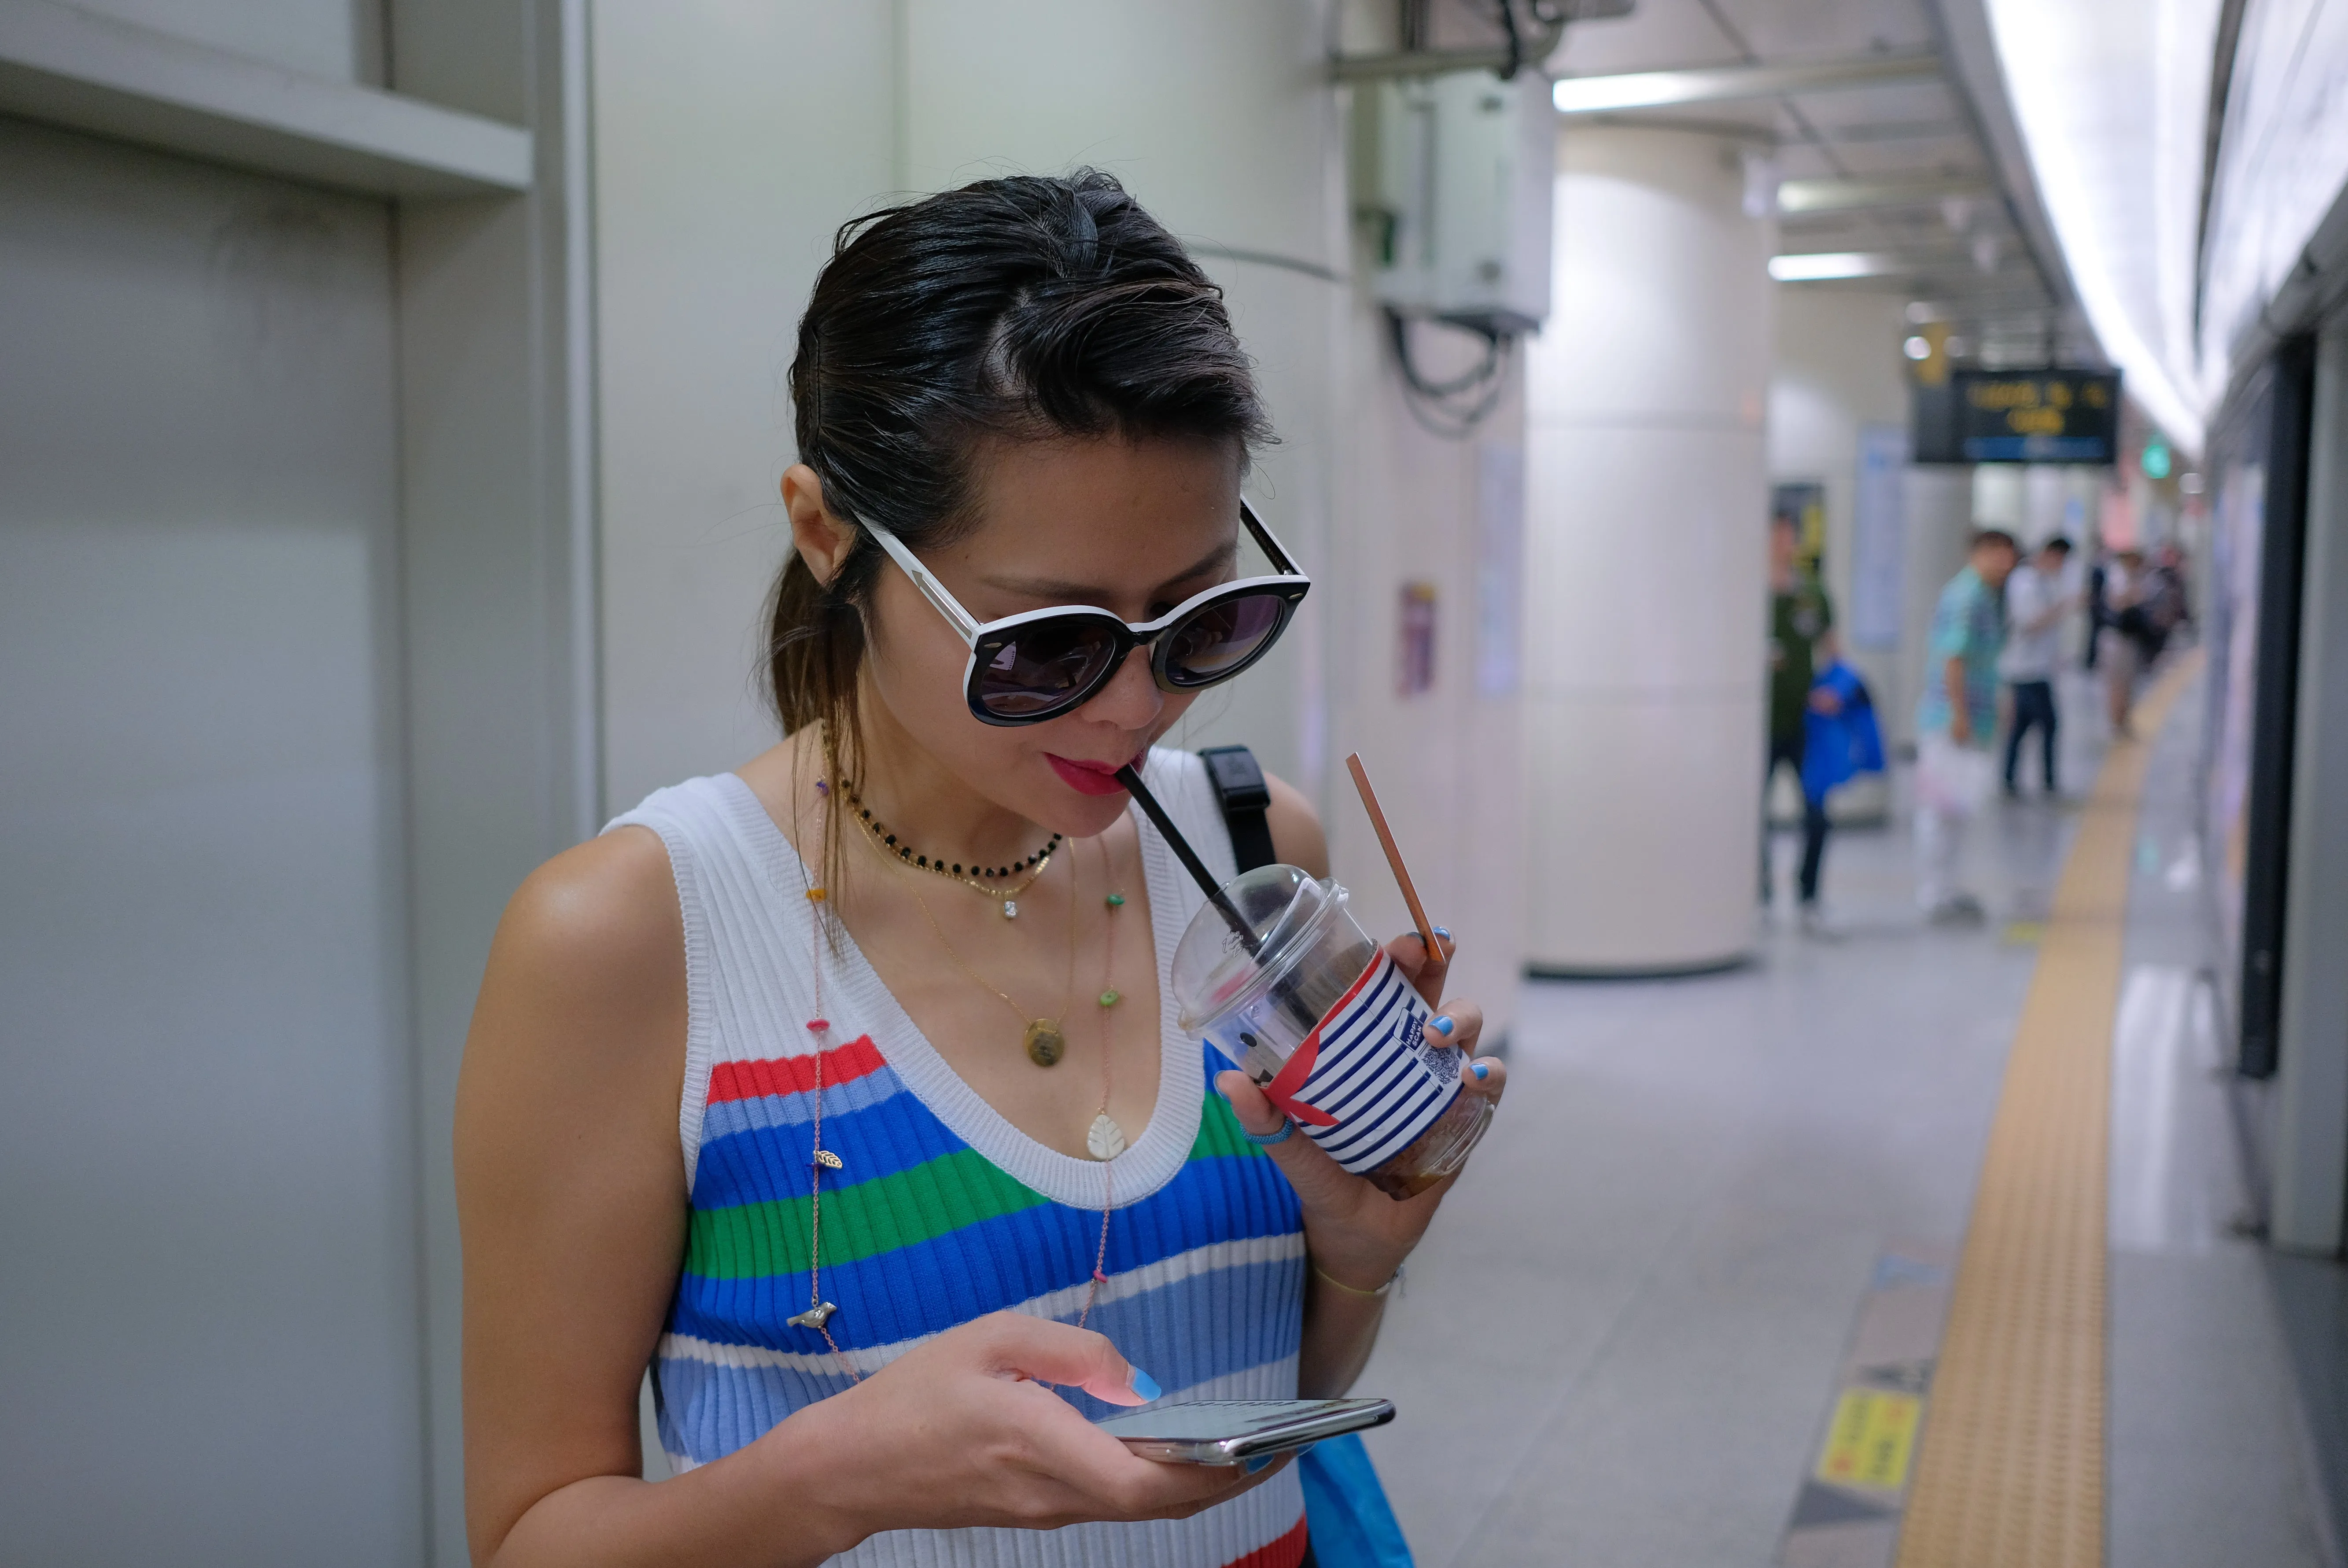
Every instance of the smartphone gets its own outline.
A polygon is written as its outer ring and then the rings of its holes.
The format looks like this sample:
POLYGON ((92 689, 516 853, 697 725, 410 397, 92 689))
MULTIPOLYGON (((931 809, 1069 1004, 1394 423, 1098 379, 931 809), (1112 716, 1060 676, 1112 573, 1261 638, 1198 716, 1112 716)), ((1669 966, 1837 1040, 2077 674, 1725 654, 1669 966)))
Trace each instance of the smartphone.
POLYGON ((1382 1399, 1248 1400, 1168 1403, 1109 1418, 1097 1424, 1141 1457, 1165 1461, 1230 1466, 1306 1446, 1324 1439, 1387 1423, 1395 1414, 1392 1401, 1382 1399))

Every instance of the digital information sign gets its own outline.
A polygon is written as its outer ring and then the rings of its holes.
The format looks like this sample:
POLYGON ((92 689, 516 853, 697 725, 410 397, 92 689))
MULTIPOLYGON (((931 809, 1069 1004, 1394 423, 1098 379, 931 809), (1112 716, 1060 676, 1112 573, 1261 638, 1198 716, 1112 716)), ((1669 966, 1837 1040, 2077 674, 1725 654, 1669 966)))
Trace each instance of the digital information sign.
POLYGON ((1951 464, 1992 463, 2110 465, 2117 461, 2119 377, 2116 373, 2051 370, 2009 371, 1959 370, 1952 373, 1944 386, 1915 388, 1915 462, 1951 464))

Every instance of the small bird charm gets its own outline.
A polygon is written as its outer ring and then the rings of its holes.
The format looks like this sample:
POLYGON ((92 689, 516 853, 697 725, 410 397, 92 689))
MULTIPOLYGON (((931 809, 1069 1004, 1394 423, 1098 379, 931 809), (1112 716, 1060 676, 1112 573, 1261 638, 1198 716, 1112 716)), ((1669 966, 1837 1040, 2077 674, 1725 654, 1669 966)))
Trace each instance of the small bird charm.
POLYGON ((837 1311, 836 1306, 829 1302, 821 1302, 806 1311, 787 1319, 788 1325, 819 1331, 824 1329, 829 1317, 837 1311))
POLYGON ((839 1156, 829 1150, 818 1149, 813 1155, 813 1162, 816 1165, 831 1170, 840 1170, 843 1166, 843 1162, 839 1156))

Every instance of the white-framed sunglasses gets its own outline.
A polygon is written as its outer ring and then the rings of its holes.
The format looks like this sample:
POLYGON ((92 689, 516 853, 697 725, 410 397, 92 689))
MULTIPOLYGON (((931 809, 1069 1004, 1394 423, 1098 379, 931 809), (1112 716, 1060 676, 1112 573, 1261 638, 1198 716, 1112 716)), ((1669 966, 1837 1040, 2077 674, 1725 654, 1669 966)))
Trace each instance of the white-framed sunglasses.
POLYGON ((968 612, 908 548, 883 526, 861 524, 971 649, 963 686, 970 712, 985 724, 1014 726, 1043 722, 1078 708, 1107 683, 1136 647, 1148 647, 1155 683, 1169 692, 1190 692, 1230 680, 1254 663, 1275 643, 1312 585, 1242 497, 1241 521, 1275 568, 1275 574, 1236 579, 1192 596, 1156 620, 1132 624, 1097 606, 1051 606, 983 623, 968 612))

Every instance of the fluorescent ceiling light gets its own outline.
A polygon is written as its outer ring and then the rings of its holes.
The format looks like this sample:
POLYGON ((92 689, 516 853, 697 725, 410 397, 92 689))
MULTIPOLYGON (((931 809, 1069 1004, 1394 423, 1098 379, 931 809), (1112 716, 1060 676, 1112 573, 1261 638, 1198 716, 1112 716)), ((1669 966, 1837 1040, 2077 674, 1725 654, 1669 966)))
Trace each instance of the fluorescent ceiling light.
POLYGON ((1779 254, 1769 259, 1768 271, 1773 280, 1780 282, 1823 281, 1886 275, 1900 270, 1891 255, 1870 252, 1815 252, 1779 254))
POLYGON ((1895 54, 1796 65, 1757 65, 1629 73, 1559 78, 1553 87, 1553 103, 1561 115, 1581 115, 1941 80, 1941 69, 1937 55, 1895 54))
POLYGON ((2222 363, 2197 363, 2192 320, 2209 79, 2220 0, 2074 0, 2059 6, 2041 0, 1986 0, 1997 55, 2041 195, 2085 313, 2104 351, 2124 371, 2126 394, 2188 453, 2199 451, 2206 417, 2226 381, 2222 363))
POLYGON ((1801 179, 1782 180, 1776 189, 1779 211, 1793 215, 1900 205, 1919 205, 1954 197, 1972 198, 1993 195, 1993 187, 1978 177, 1912 179, 1801 179))

